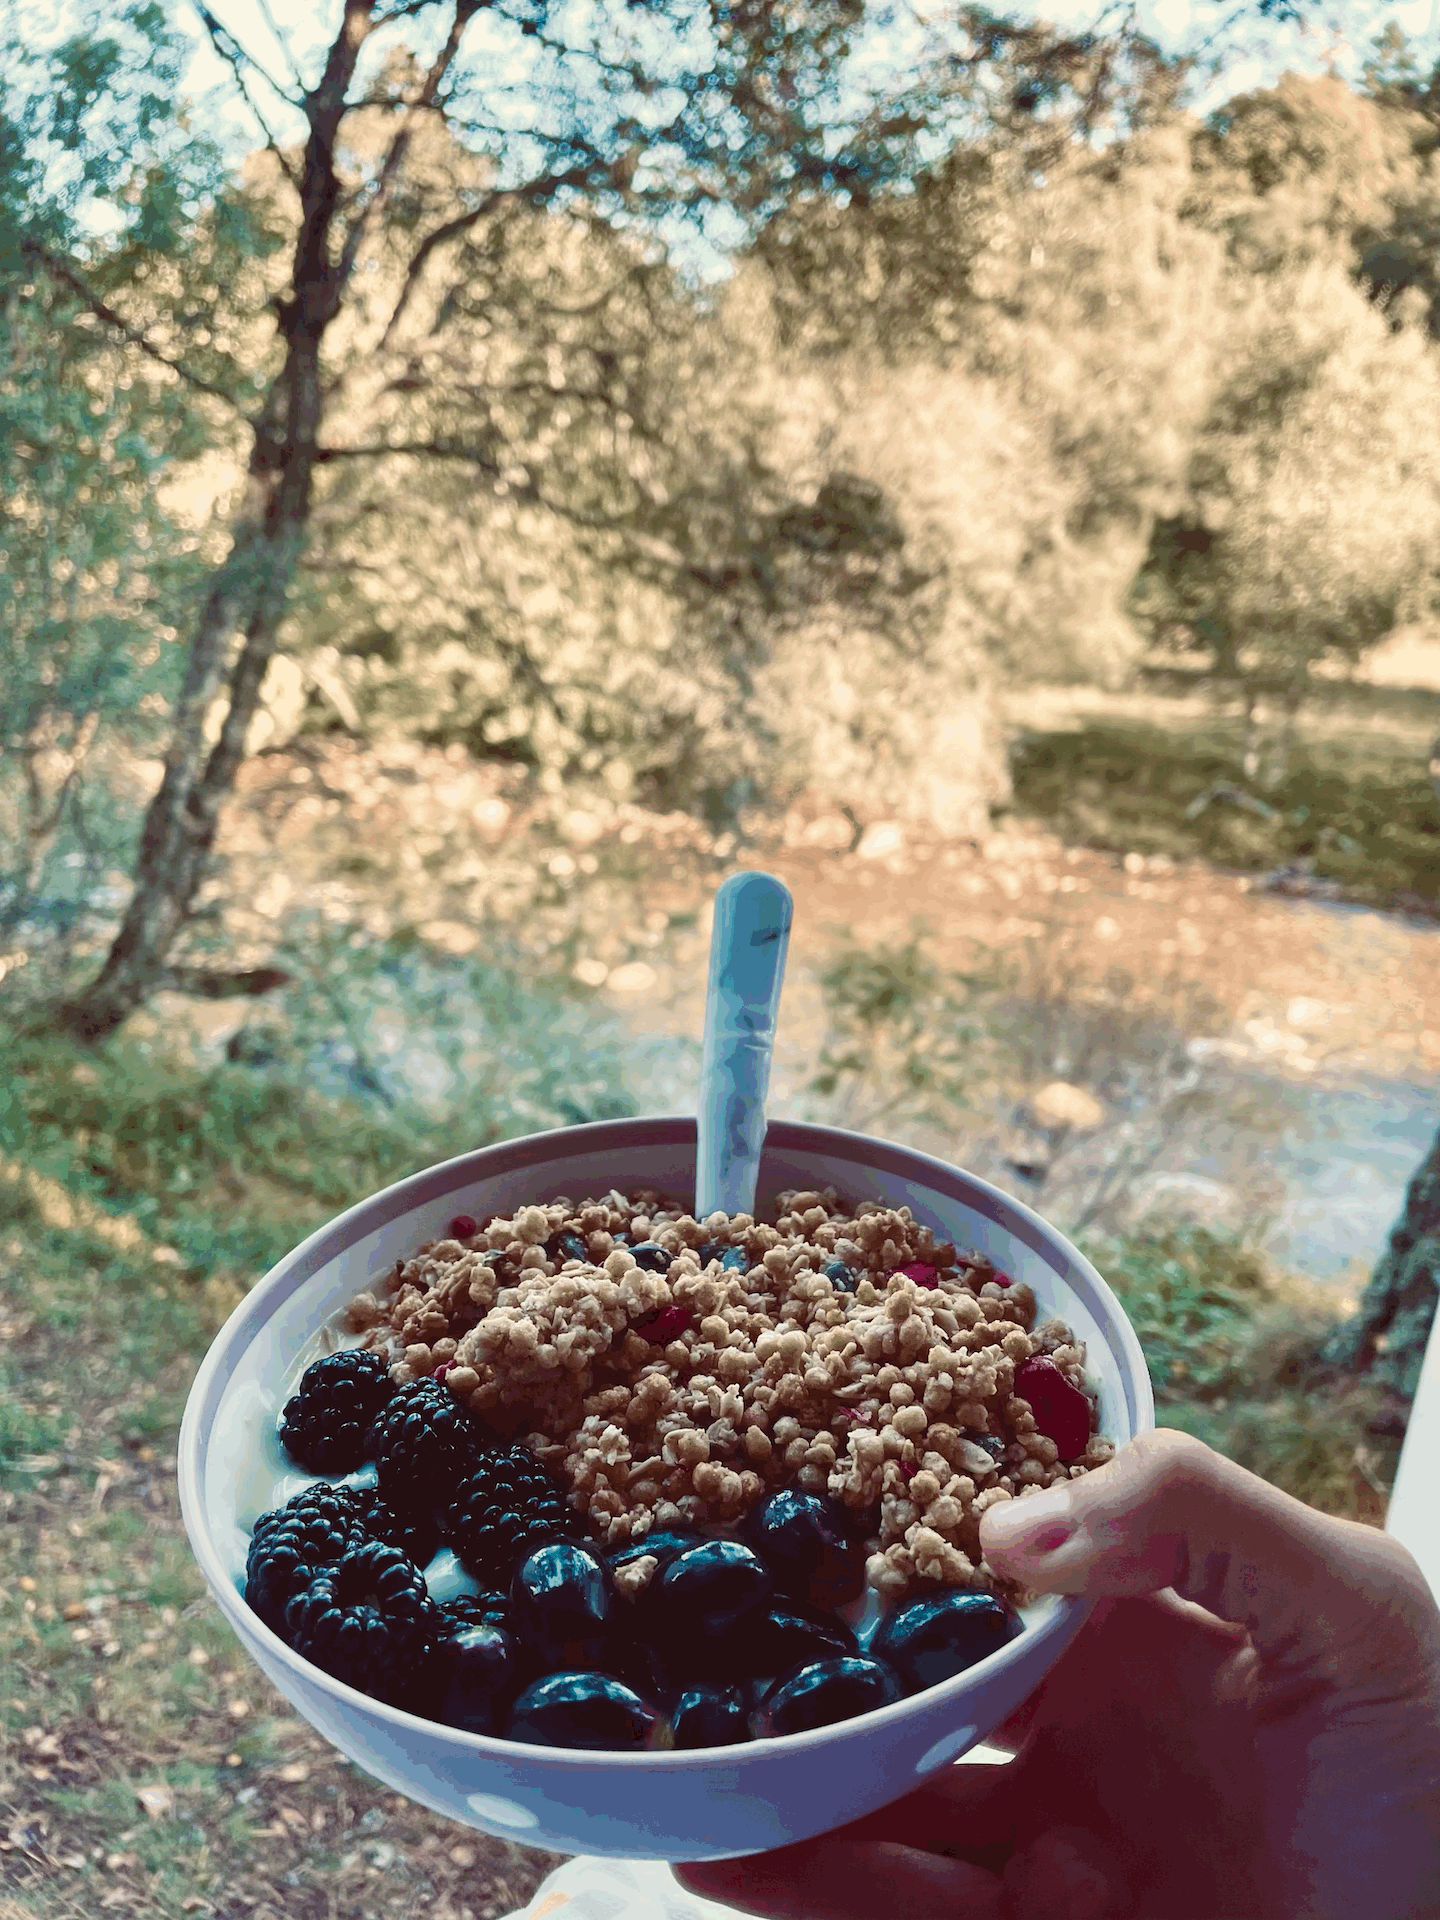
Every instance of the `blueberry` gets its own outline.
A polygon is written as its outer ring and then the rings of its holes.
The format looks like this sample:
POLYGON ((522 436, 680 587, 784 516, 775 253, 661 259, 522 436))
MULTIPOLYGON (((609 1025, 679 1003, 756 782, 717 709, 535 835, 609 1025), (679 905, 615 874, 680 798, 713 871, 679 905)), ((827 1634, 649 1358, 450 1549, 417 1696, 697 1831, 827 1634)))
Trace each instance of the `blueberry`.
POLYGON ((513 1635, 495 1624, 486 1623, 467 1627, 443 1642, 437 1651, 434 1718, 445 1724, 484 1735, 497 1734, 513 1699, 533 1668, 527 1665, 513 1635))
POLYGON ((609 1569, 595 1550, 576 1542, 556 1538, 537 1548, 517 1568, 511 1589, 516 1630, 528 1650, 548 1669, 577 1668, 597 1664, 604 1650, 614 1598, 613 1580, 609 1569))
POLYGON ((842 1261, 836 1260, 826 1264, 823 1270, 825 1277, 829 1278, 835 1290, 853 1293, 856 1288, 855 1278, 849 1266, 842 1261))
POLYGON ((908 1601, 885 1619, 876 1634, 870 1650, 898 1673, 911 1694, 935 1685, 963 1671, 1014 1639, 1024 1629, 1016 1612, 997 1596, 977 1591, 951 1590, 908 1601))
POLYGON ((630 1251, 636 1265, 644 1269, 661 1273, 668 1273, 674 1258, 669 1251, 654 1241, 645 1241, 632 1246, 630 1251))
POLYGON ((528 1686, 513 1705, 505 1726, 506 1739, 539 1745, 597 1750, 639 1750, 648 1745, 660 1721, 660 1710, 612 1675, 592 1671, 569 1671, 552 1674, 528 1686))
POLYGON ((659 1561, 651 1580, 657 1578, 676 1557, 694 1547, 703 1544, 702 1536, 697 1532, 675 1529, 654 1529, 648 1534, 607 1552, 603 1557, 613 1573, 643 1557, 653 1555, 659 1561))
POLYGON ((572 1232, 562 1232, 557 1235, 551 1243, 551 1258, 563 1263, 568 1260, 574 1260, 589 1264, 590 1256, 585 1240, 580 1236, 572 1232))
POLYGON ((670 1714, 672 1742, 675 1749, 681 1750, 732 1745, 747 1741, 750 1737, 745 1693, 742 1688, 700 1685, 682 1691, 670 1714))
POLYGON ((1003 1460, 1005 1451, 1005 1442, 996 1436, 987 1434, 979 1434, 967 1430, 963 1437, 977 1445, 990 1455, 998 1464, 1003 1460))
POLYGON ((674 1690, 654 1650, 636 1630, 630 1608, 625 1608, 618 1619, 613 1619, 609 1631, 589 1664, 597 1670, 617 1679, 643 1699, 659 1701, 674 1690))
POLYGON ((779 1591, 819 1606, 839 1606, 855 1598, 863 1588, 866 1557, 863 1543, 855 1538, 844 1510, 822 1496, 784 1488, 748 1514, 745 1529, 747 1541, 772 1572, 779 1591))
POLYGON ((816 1661, 856 1655, 861 1650, 853 1630, 838 1615, 794 1600, 779 1597, 759 1619, 748 1619, 724 1638, 720 1668, 738 1680, 759 1677, 770 1679, 791 1672, 796 1667, 816 1661))
POLYGON ((774 1580, 769 1570, 750 1548, 739 1542, 723 1538, 706 1541, 678 1555, 646 1588, 637 1601, 643 1632, 660 1647, 716 1636, 766 1609, 774 1593, 774 1580))
POLYGON ((756 1738, 783 1736, 831 1724, 886 1706, 902 1698, 904 1689, 898 1675, 877 1659, 861 1656, 824 1660, 808 1664, 777 1682, 766 1694, 752 1718, 752 1730, 756 1738))
POLYGON ((702 1268, 713 1261, 718 1261, 723 1270, 729 1271, 748 1272, 750 1263, 743 1249, 721 1241, 713 1240, 702 1243, 696 1250, 702 1268))

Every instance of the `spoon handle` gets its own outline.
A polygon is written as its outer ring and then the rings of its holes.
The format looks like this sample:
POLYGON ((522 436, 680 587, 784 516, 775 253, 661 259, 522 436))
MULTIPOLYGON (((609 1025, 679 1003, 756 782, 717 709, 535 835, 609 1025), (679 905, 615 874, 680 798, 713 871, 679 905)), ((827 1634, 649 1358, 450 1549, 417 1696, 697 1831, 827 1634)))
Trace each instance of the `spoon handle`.
POLYGON ((698 1114, 696 1217, 703 1221, 711 1212, 753 1212, 765 1128, 765 1100, 793 908, 790 892, 777 877, 754 871, 731 875, 716 893, 704 1027, 698 1114))

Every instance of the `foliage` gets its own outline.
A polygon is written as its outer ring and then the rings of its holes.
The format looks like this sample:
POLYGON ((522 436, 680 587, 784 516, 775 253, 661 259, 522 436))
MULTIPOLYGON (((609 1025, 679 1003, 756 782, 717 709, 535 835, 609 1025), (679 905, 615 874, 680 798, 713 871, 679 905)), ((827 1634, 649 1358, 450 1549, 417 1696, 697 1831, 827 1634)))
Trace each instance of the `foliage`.
POLYGON ((826 759, 769 684, 766 672, 797 621, 827 603, 864 618, 897 653, 912 633, 899 534, 880 495, 832 475, 799 487, 777 458, 766 371, 752 344, 697 302, 669 271, 645 266, 631 244, 549 215, 497 225, 456 317, 414 324, 414 354, 440 367, 432 391, 394 400, 394 442, 430 445, 443 430, 469 445, 505 442, 516 463, 490 498, 476 494, 473 459, 455 458, 422 484, 423 463, 409 457, 369 465, 337 460, 324 483, 317 523, 327 542, 303 643, 330 647, 356 723, 521 761, 549 782, 588 780, 726 822, 763 791, 777 797, 825 775, 826 759))
POLYGON ((1278 686, 1295 702, 1320 662, 1355 662, 1398 624, 1426 610, 1433 592, 1435 547, 1440 531, 1440 367, 1423 333, 1411 327, 1395 333, 1335 267, 1313 266, 1279 280, 1273 295, 1236 324, 1233 355, 1191 446, 1186 477, 1189 499, 1181 512, 1158 520, 1130 598, 1135 615, 1162 647, 1207 655, 1213 672, 1240 678, 1247 688, 1278 686))
POLYGON ((1422 767, 1400 771, 1388 746, 1337 748, 1312 743, 1292 748, 1289 769, 1278 783, 1256 795, 1245 771, 1244 743, 1233 727, 1197 728, 1185 735, 1140 722, 1105 722, 1062 733, 1028 735, 1018 745, 1012 762, 1017 806, 1046 820, 1070 841, 1117 851, 1205 859, 1219 866, 1254 872, 1297 864, 1361 902, 1431 911, 1440 892, 1440 810, 1422 767))
POLYGON ((926 954, 921 937, 913 934, 906 943, 876 947, 846 946, 822 971, 819 982, 825 1005, 827 1028, 811 1090, 832 1104, 837 1122, 865 1131, 906 1118, 953 1124, 980 1094, 983 1070, 977 1053, 982 1031, 972 1003, 984 987, 983 976, 948 973, 926 954))
POLYGON ((1191 183, 1188 144, 1176 128, 1155 126, 1103 155, 1077 148, 1055 157, 1038 183, 1004 146, 960 149, 929 174, 914 195, 843 215, 825 208, 772 242, 767 257, 787 366, 829 397, 834 444, 857 469, 883 483, 915 545, 946 585, 949 623, 1011 677, 1110 678, 1132 665, 1141 639, 1123 615, 1123 592, 1143 552, 1144 530, 1181 483, 1191 435, 1207 404, 1229 304, 1222 248, 1183 216, 1191 183))
MULTIPOLYGON (((143 216, 120 222, 117 246, 88 248, 66 231, 63 191, 21 226, 22 257, 128 347, 228 411, 237 465, 227 535, 196 608, 161 781, 148 806, 124 920, 95 979, 56 1008, 59 1022, 87 1040, 112 1031, 165 983, 257 993, 274 983, 275 969, 195 970, 185 951, 187 930, 210 867, 221 807, 233 788, 312 537, 318 474, 334 461, 458 461, 491 493, 588 533, 613 534, 683 587, 703 586, 720 630, 776 599, 766 536, 787 537, 760 500, 760 551, 714 552, 714 523, 731 521, 731 468, 682 521, 678 546, 646 525, 658 495, 612 502, 600 476, 574 464, 558 493, 531 470, 535 393, 554 409, 554 355, 541 384, 513 352, 473 351, 506 306, 493 269, 516 223, 551 220, 562 244, 588 234, 629 291, 643 290, 678 223, 712 238, 717 218, 750 232, 802 193, 866 195, 914 171, 919 135, 942 136, 970 97, 969 61, 940 46, 896 88, 872 83, 852 59, 852 32, 890 27, 885 4, 731 12, 671 4, 584 20, 523 0, 484 10, 489 42, 508 42, 512 61, 501 84, 471 31, 477 8, 454 0, 437 49, 408 38, 408 18, 357 0, 337 26, 321 70, 306 81, 292 58, 290 90, 205 9, 199 18, 262 137, 267 159, 248 179, 194 192, 195 168, 174 135, 185 116, 144 90, 146 40, 156 69, 173 66, 173 43, 155 6, 132 6, 122 46, 84 30, 29 58, 13 43, 5 76, 7 115, 81 182, 82 201, 135 188, 143 216), (288 149, 256 101, 259 90, 304 122, 303 143, 288 149), (109 154, 94 129, 113 121, 112 99, 135 109, 124 155, 109 154), (105 279, 125 270, 145 287, 116 306, 105 279), (154 224, 167 273, 133 257, 154 224)), ((542 339, 565 357, 564 309, 542 298, 520 340, 542 339)), ((603 346, 598 398, 612 429, 632 424, 608 377, 618 354, 603 346)), ((544 703, 562 747, 575 741, 582 698, 544 703)), ((520 732, 503 712, 492 743, 520 732)), ((750 534, 757 510, 745 499, 741 533, 750 534)))
POLYGON ((1119 1296, 1144 1351, 1156 1397, 1157 1424, 1190 1432, 1254 1473, 1324 1511, 1375 1522, 1383 1516, 1384 1489, 1393 1475, 1396 1451, 1372 1438, 1382 1396, 1370 1386, 1326 1379, 1320 1364, 1321 1349, 1338 1318, 1333 1295, 1325 1288, 1275 1274, 1244 1244, 1195 1226, 1098 1242, 1087 1249, 1119 1296))
MULTIPOLYGON (((1381 288, 1373 248, 1424 230, 1430 120, 1398 51, 1363 95, 1330 78, 1235 97, 1202 128, 1177 108, 1189 70, 1135 33, 1068 35, 967 9, 930 37, 900 83, 859 83, 892 17, 874 6, 736 17, 706 38, 681 2, 595 22, 596 40, 527 0, 486 17, 515 64, 503 101, 459 11, 441 59, 406 33, 362 35, 349 91, 332 101, 315 74, 267 82, 236 40, 204 18, 254 127, 255 149, 230 171, 176 102, 179 49, 155 6, 136 3, 106 28, 5 55, 6 139, 23 159, 5 206, 27 327, 85 375, 111 426, 101 469, 85 477, 74 384, 28 395, 70 457, 35 479, 0 472, 0 502, 44 481, 104 589, 73 614, 66 688, 94 686, 135 721, 127 753, 169 748, 109 986, 66 1015, 99 1032, 206 945, 197 914, 217 819, 243 754, 309 727, 412 736, 518 762, 549 788, 589 782, 728 827, 807 788, 845 806, 977 833, 1007 785, 995 677, 1117 678, 1151 639, 1300 695, 1314 661, 1355 658, 1429 598, 1440 481, 1434 348, 1381 288), (686 231, 739 266, 724 289, 697 287, 686 231)), ((39 846, 77 898, 122 869, 134 801, 105 809, 111 839, 93 859, 65 835, 81 788, 73 747, 91 717, 67 692, 8 754, 15 841, 39 846)), ((28 561, 12 577, 35 584, 10 709, 30 715, 54 589, 28 561)), ((64 894, 50 869, 28 892, 64 894)))
POLYGON ((195 423, 155 371, 132 368, 110 340, 77 322, 73 297, 22 271, 0 276, 0 848, 0 957, 36 934, 67 934, 105 874, 127 866, 137 814, 124 780, 113 778, 115 754, 146 755, 160 743, 178 675, 177 622, 184 619, 194 577, 193 541, 165 506, 164 480, 196 447, 195 423))
POLYGON ((1265 1292, 1265 1264, 1241 1245, 1197 1227, 1179 1227, 1148 1235, 1135 1235, 1091 1251, 1122 1300, 1143 1349, 1158 1402, 1214 1398, 1253 1385, 1239 1369, 1249 1355, 1251 1327, 1265 1292))
POLYGON ((1275 87, 1239 94, 1214 110, 1192 139, 1196 179, 1190 217, 1223 235, 1233 261, 1247 273, 1261 276, 1310 264, 1340 263, 1353 268, 1357 239, 1377 223, 1384 224, 1393 199, 1415 181, 1415 147, 1424 124, 1408 105, 1371 100, 1334 75, 1310 76, 1289 73, 1275 87))

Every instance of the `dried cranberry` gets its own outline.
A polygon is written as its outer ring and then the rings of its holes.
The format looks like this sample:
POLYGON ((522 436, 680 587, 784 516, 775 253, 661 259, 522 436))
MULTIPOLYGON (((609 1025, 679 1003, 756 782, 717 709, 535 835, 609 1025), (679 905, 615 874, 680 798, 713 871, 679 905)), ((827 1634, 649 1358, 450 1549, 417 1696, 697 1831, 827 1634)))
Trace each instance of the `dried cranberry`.
POLYGON ((459 1214, 450 1221, 448 1231, 451 1238, 463 1241, 473 1237, 478 1231, 478 1223, 475 1218, 467 1214, 459 1214))
POLYGON ((938 1280, 938 1270, 935 1266, 922 1262, 916 1261, 905 1264, 899 1269, 900 1273, 909 1278, 919 1286, 925 1288, 934 1288, 938 1280))
POLYGON ((1090 1402, 1084 1394, 1067 1380, 1053 1359, 1037 1354, 1028 1359, 1015 1371, 1014 1392, 1028 1402, 1034 1415, 1038 1431, 1054 1440, 1062 1462, 1072 1461, 1084 1452, 1089 1439, 1091 1411, 1090 1402))
POLYGON ((447 1361, 439 1364, 433 1369, 432 1376, 437 1382, 442 1382, 450 1369, 454 1362, 447 1361))
POLYGON ((994 1268, 990 1277, 1002 1289, 1009 1288, 1013 1283, 1012 1277, 1002 1269, 994 1268))
POLYGON ((899 1469, 902 1475, 907 1481, 915 1476, 919 1469, 915 1464, 902 1461, 899 1464, 899 1469))
POLYGON ((632 1324, 632 1330, 654 1344, 664 1345, 683 1334, 691 1323, 691 1315, 684 1307, 672 1304, 632 1324))

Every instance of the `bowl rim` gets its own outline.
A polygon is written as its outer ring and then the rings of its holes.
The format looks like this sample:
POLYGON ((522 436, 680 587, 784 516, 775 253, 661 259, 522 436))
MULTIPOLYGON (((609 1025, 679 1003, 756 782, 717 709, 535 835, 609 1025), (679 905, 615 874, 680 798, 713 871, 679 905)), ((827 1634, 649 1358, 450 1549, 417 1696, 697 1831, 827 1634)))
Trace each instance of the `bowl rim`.
MULTIPOLYGON (((525 1168, 542 1142, 581 1155, 616 1147, 694 1145, 698 1131, 694 1115, 647 1115, 539 1131, 453 1156, 380 1189, 320 1226, 266 1272, 237 1304, 210 1343, 187 1396, 177 1449, 177 1477, 182 1515, 192 1552, 219 1607, 239 1639, 259 1643, 275 1662, 333 1697, 349 1713, 377 1719, 398 1733, 415 1730, 488 1760, 586 1773, 618 1767, 671 1773, 757 1765, 781 1747, 793 1754, 889 1726, 921 1700, 933 1708, 1016 1665, 1054 1637, 1072 1632, 1077 1612, 1087 1615, 1095 1602, 1084 1596, 1059 1595, 1049 1615, 950 1680, 841 1722, 723 1748, 670 1751, 560 1748, 482 1735, 411 1713, 352 1687, 304 1659, 261 1620, 234 1587, 211 1536, 203 1493, 206 1413, 222 1392, 229 1367, 283 1299, 366 1234, 478 1177, 492 1178, 525 1168)), ((1140 1343, 1118 1298, 1078 1248, 1025 1204, 951 1162, 874 1136, 813 1123, 775 1120, 766 1127, 765 1147, 804 1153, 860 1145, 873 1168, 905 1180, 927 1173, 940 1191, 959 1179, 982 1206, 974 1207, 1054 1266, 1056 1254, 1112 1307, 1117 1351, 1136 1435, 1154 1426, 1153 1391, 1140 1343)))

